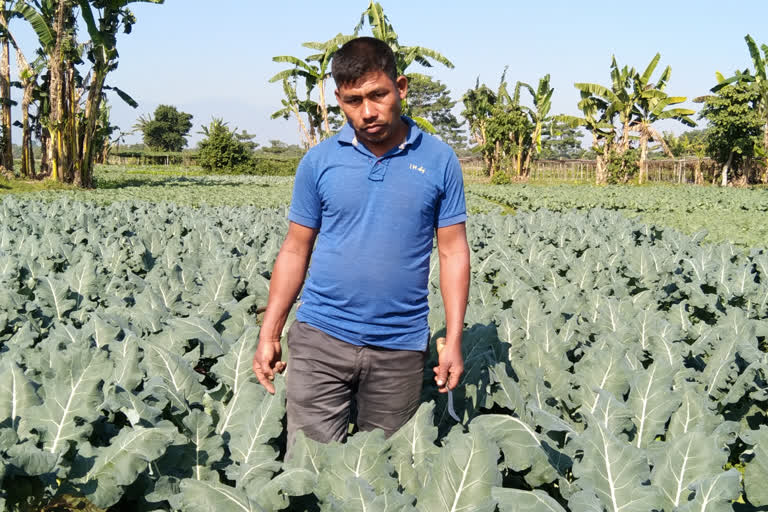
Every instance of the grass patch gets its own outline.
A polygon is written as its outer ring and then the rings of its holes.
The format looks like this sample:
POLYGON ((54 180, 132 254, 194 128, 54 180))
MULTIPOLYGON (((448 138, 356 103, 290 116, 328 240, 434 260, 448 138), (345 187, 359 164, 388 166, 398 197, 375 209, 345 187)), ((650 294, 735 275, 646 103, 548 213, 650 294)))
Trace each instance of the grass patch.
POLYGON ((50 179, 36 180, 27 180, 17 179, 9 180, 4 178, 0 178, 0 195, 32 192, 66 190, 72 190, 77 188, 72 185, 61 183, 50 179))

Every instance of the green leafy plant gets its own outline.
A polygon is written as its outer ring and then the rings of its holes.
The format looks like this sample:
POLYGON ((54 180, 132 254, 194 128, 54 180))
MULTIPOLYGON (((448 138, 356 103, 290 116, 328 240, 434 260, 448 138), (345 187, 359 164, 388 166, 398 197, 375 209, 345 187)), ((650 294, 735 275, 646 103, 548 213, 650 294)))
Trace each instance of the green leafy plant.
POLYGON ((246 143, 237 137, 237 130, 230 130, 226 122, 219 118, 214 118, 208 127, 204 127, 203 131, 204 139, 198 143, 198 163, 204 170, 219 172, 225 171, 234 172, 243 172, 248 170, 253 162, 252 152, 246 143))

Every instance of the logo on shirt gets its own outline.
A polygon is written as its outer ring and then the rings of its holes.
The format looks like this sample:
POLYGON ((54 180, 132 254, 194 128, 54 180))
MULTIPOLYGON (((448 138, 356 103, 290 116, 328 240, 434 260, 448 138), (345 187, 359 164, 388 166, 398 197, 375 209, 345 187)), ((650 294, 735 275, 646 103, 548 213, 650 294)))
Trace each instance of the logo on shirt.
POLYGON ((422 174, 424 174, 426 170, 425 169, 423 166, 418 166, 415 164, 410 164, 410 169, 415 170, 421 173, 422 174))

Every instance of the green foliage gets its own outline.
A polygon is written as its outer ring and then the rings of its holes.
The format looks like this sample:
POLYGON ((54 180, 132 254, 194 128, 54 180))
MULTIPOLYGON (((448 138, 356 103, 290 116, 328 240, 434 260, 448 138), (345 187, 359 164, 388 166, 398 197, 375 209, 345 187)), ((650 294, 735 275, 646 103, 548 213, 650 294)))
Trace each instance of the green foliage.
POLYGON ((248 174, 253 174, 267 176, 291 176, 295 175, 301 157, 285 158, 280 159, 255 156, 253 160, 252 164, 247 171, 248 174))
POLYGON ((408 116, 426 118, 434 128, 441 139, 452 146, 463 146, 464 139, 461 129, 462 125, 451 111, 457 102, 451 100, 450 92, 445 84, 427 75, 412 72, 408 77, 407 107, 404 113, 408 116))
POLYGON ((515 169, 515 162, 523 158, 531 143, 533 126, 525 112, 519 105, 509 104, 497 104, 487 121, 485 126, 487 141, 480 150, 491 159, 493 175, 501 169, 515 169))
POLYGON ((500 168, 508 169, 514 176, 527 177, 532 156, 541 152, 542 136, 545 124, 550 120, 551 97, 554 91, 549 82, 550 78, 548 74, 540 79, 536 91, 530 85, 517 81, 513 94, 509 94, 505 68, 502 74, 498 91, 494 93, 478 79, 474 88, 467 91, 462 98, 466 109, 462 114, 468 121, 472 138, 477 143, 476 150, 482 152, 489 174, 493 176, 500 168), (521 104, 520 97, 521 88, 530 92, 533 108, 521 104))
MULTIPOLYGON (((463 351, 466 370, 454 401, 464 427, 449 419, 446 396, 427 384, 418 413, 388 440, 381 431, 355 433, 344 443, 321 444, 298 435, 289 459, 284 458, 285 387, 280 375, 272 396, 253 380, 250 361, 259 337, 255 311, 267 302, 270 271, 288 227, 284 211, 248 207, 189 207, 133 201, 104 206, 62 199, 52 202, 5 198, 0 206, 0 285, 0 385, 7 391, 0 396, 0 453, 3 507, 13 511, 32 501, 41 510, 84 496, 92 505, 117 510, 321 510, 478 511, 537 510, 728 511, 740 494, 756 508, 766 506, 768 396, 765 336, 768 332, 768 259, 763 251, 742 251, 728 244, 709 245, 670 229, 643 224, 606 210, 520 212, 516 215, 476 215, 466 229, 473 260, 463 351), (723 467, 738 460, 745 473, 723 467)), ((437 271, 429 277, 430 330, 437 335, 446 326, 437 271)), ((617 199, 615 187, 589 187, 573 200, 617 199)), ((429 378, 437 356, 432 340, 424 375, 429 378)), ((529 201, 541 201, 532 187, 506 187, 523 191, 529 201)), ((670 189, 665 187, 656 199, 662 207, 670 189)))
POLYGON ((512 183, 512 181, 509 172, 505 168, 501 168, 495 172, 491 178, 491 184, 496 185, 503 185, 512 183))
POLYGON ((142 132, 144 144, 151 149, 160 151, 173 152, 179 152, 187 145, 187 136, 192 127, 192 115, 179 111, 176 107, 168 105, 160 105, 155 109, 154 116, 140 117, 135 127, 142 132))
POLYGON ((434 61, 450 68, 454 67, 451 61, 437 51, 422 46, 403 46, 389 19, 385 13, 380 3, 371 0, 368 7, 361 14, 359 22, 355 28, 354 33, 356 37, 367 22, 374 37, 388 43, 395 56, 396 70, 398 75, 406 75, 409 67, 415 62, 425 67, 432 67, 434 61))
POLYGON ((730 168, 736 172, 743 167, 744 160, 754 156, 756 146, 760 147, 763 123, 758 106, 760 99, 760 92, 754 82, 737 81, 717 89, 717 93, 703 98, 704 104, 698 117, 707 119, 709 126, 707 133, 707 154, 721 165, 731 162, 730 168))
MULTIPOLYGON (((653 83, 651 79, 661 56, 657 53, 642 72, 627 66, 620 67, 613 56, 610 68, 611 86, 592 83, 574 83, 582 96, 578 106, 584 117, 563 116, 559 118, 572 126, 584 126, 592 136, 592 149, 597 155, 597 183, 606 183, 611 172, 615 180, 616 154, 628 151, 637 140, 639 167, 639 181, 646 179, 648 145, 652 142, 659 142, 664 150, 668 153, 663 137, 652 125, 661 119, 673 119, 689 126, 696 125, 689 117, 694 111, 682 108, 667 108, 686 101, 686 97, 670 96, 664 91, 671 74, 671 67, 667 66, 653 83), (613 171, 608 169, 611 164, 613 171)), ((626 169, 623 159, 618 165, 618 169, 626 169)))
POLYGON ((768 198, 763 190, 661 185, 639 187, 617 186, 594 186, 560 184, 552 186, 532 185, 496 186, 473 184, 467 187, 468 201, 484 198, 492 204, 509 208, 515 211, 533 211, 546 210, 564 212, 574 209, 586 212, 594 208, 616 211, 627 217, 636 217, 649 224, 670 227, 692 235, 703 236, 710 242, 728 242, 744 247, 765 247, 768 236, 768 225, 763 218, 768 209, 768 198))
POLYGON ((607 183, 612 184, 623 184, 633 179, 639 173, 639 150, 635 149, 631 149, 621 152, 614 149, 607 156, 606 163, 607 179, 607 183))
POLYGON ((699 158, 705 157, 707 152, 707 147, 708 129, 701 129, 697 130, 691 130, 684 132, 678 136, 671 132, 663 132, 665 142, 672 153, 676 157, 680 157, 693 156, 699 158))
POLYGON ((536 156, 540 159, 571 159, 584 158, 585 152, 581 141, 582 131, 577 127, 573 127, 562 121, 557 119, 545 126, 542 135, 542 147, 541 152, 536 156))
POLYGON ((204 127, 203 131, 205 138, 198 143, 198 164, 207 171, 220 172, 247 172, 253 162, 253 156, 249 146, 238 137, 237 130, 230 130, 223 120, 214 118, 208 127, 204 127))

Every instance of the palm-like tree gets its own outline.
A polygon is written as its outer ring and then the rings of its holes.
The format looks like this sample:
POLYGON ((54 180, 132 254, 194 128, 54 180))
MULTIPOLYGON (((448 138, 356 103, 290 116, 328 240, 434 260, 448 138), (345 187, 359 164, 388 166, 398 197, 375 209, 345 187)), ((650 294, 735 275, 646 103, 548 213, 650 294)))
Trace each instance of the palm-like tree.
POLYGON ((117 32, 129 33, 135 19, 129 8, 130 4, 140 2, 160 4, 165 0, 18 0, 15 8, 19 15, 27 20, 37 35, 42 53, 47 57, 48 77, 48 97, 47 118, 40 120, 51 136, 46 160, 50 160, 52 180, 75 181, 79 186, 92 187, 93 158, 97 149, 92 146, 102 115, 101 106, 105 90, 111 89, 132 106, 137 105, 127 94, 115 87, 105 85, 106 75, 117 67, 118 55, 116 47, 117 32), (75 65, 81 58, 80 48, 75 39, 78 7, 91 39, 84 47, 92 67, 88 84, 84 84, 75 65), (85 107, 80 100, 86 92, 85 107), (99 17, 93 14, 95 8, 99 17))
MULTIPOLYGON (((432 67, 434 61, 452 69, 454 67, 453 63, 439 52, 422 46, 407 46, 401 45, 398 36, 380 4, 371 0, 367 9, 361 13, 360 19, 354 31, 356 37, 367 21, 374 37, 383 41, 389 45, 395 56, 396 72, 398 76, 406 74, 409 67, 415 62, 426 67, 432 67)), ((403 112, 411 117, 421 128, 430 133, 436 133, 435 129, 427 119, 422 117, 413 115, 408 106, 407 97, 403 102, 403 112)))
MULTIPOLYGON (((474 89, 470 89, 463 95, 462 99, 465 109, 461 114, 468 122, 470 134, 470 139, 475 142, 478 148, 484 147, 488 141, 486 131, 488 120, 492 114, 495 105, 498 99, 497 94, 484 84, 480 84, 478 76, 474 89)), ((486 152, 483 152, 483 156, 487 169, 492 170, 492 164, 486 152)))
POLYGON ((344 35, 340 33, 333 38, 324 42, 307 42, 302 45, 320 52, 312 55, 303 60, 297 57, 284 55, 272 57, 274 62, 285 62, 293 65, 295 67, 279 72, 268 81, 275 82, 282 81, 286 79, 300 77, 304 79, 308 98, 314 88, 318 88, 319 101, 317 103, 322 121, 322 137, 328 137, 331 133, 329 121, 329 110, 326 100, 326 81, 330 75, 329 68, 333 55, 343 44, 355 37, 351 35, 344 35))
POLYGON ((606 103, 600 99, 593 96, 587 92, 582 91, 578 107, 582 112, 583 116, 560 115, 555 118, 570 127, 585 127, 592 137, 592 149, 597 154, 596 163, 596 184, 604 184, 607 180, 607 162, 610 155, 615 149, 615 142, 616 132, 614 124, 615 111, 608 109, 606 103))
MULTIPOLYGON (((116 46, 118 32, 122 29, 129 34, 135 19, 129 8, 130 4, 141 2, 145 3, 162 4, 165 0, 89 0, 79 0, 81 14, 86 23, 87 29, 91 39, 88 56, 93 65, 84 112, 84 125, 76 131, 75 152, 75 183, 80 186, 92 187, 94 152, 101 148, 94 148, 93 142, 99 123, 104 90, 108 88, 105 83, 108 73, 116 68, 119 55, 116 46), (98 10, 98 21, 91 7, 91 1, 98 10)), ((116 87, 110 87, 125 101, 135 108, 136 102, 116 87)))
POLYGON ((11 116, 10 79, 8 63, 8 56, 9 46, 13 47, 15 53, 20 81, 23 91, 21 106, 22 147, 21 166, 21 175, 28 177, 35 177, 34 162, 32 155, 32 141, 29 114, 29 107, 33 99, 34 89, 37 85, 37 78, 45 65, 45 60, 41 58, 37 59, 30 65, 16 41, 8 26, 8 22, 12 18, 21 16, 19 9, 23 4, 19 2, 9 7, 6 2, 2 2, 2 9, 0 13, 0 32, 2 36, 0 43, 3 47, 0 68, 0 95, 3 99, 1 122, 3 133, 7 134, 2 163, 8 169, 13 170, 13 159, 11 141, 11 116))
POLYGON ((357 36, 367 20, 372 32, 373 37, 381 40, 388 44, 393 51, 396 61, 397 75, 405 75, 408 68, 414 61, 426 67, 432 67, 432 60, 451 68, 455 67, 451 61, 437 51, 420 46, 404 46, 400 44, 398 36, 380 4, 371 0, 367 9, 361 14, 359 22, 355 28, 354 34, 357 36))
POLYGON ((526 83, 521 82, 517 82, 515 96, 519 98, 519 92, 520 88, 525 88, 530 94, 532 98, 533 108, 521 107, 529 116, 534 129, 531 135, 531 145, 526 154, 525 159, 518 171, 519 175, 528 176, 531 158, 534 152, 537 154, 541 151, 541 137, 544 126, 550 120, 549 113, 551 109, 551 100, 554 90, 550 85, 550 75, 548 74, 540 79, 536 90, 526 83))
POLYGON ((690 126, 696 126, 689 116, 695 111, 681 108, 667 108, 686 101, 686 97, 669 97, 664 90, 671 74, 671 67, 667 66, 656 81, 652 83, 652 76, 661 57, 658 52, 651 60, 642 73, 626 66, 620 69, 614 56, 611 60, 611 87, 606 87, 598 84, 584 83, 576 83, 575 87, 580 91, 582 97, 579 107, 585 115, 581 118, 562 117, 572 126, 586 126, 593 133, 593 147, 598 153, 598 182, 602 182, 601 178, 607 177, 605 171, 611 152, 623 153, 629 149, 633 133, 638 138, 641 151, 639 182, 643 181, 647 174, 647 148, 650 141, 661 142, 663 150, 668 151, 661 135, 652 127, 653 123, 663 119, 674 119, 690 126), (619 139, 616 143, 615 120, 618 120, 619 139))
POLYGON ((672 153, 667 146, 663 136, 652 126, 655 122, 666 119, 672 119, 677 120, 690 127, 696 126, 695 122, 689 117, 696 112, 690 109, 676 108, 666 108, 686 101, 686 97, 670 97, 658 89, 650 89, 648 94, 641 95, 634 111, 635 115, 631 127, 632 131, 638 133, 641 152, 640 161, 639 183, 642 184, 647 175, 647 150, 649 142, 659 142, 663 150, 668 156, 673 157, 672 153))
POLYGON ((629 130, 638 134, 641 153, 640 160, 639 183, 642 183, 647 176, 647 151, 649 142, 654 141, 660 143, 664 152, 671 157, 674 157, 666 144, 663 136, 652 126, 655 122, 666 119, 673 119, 691 127, 697 125, 689 116, 693 115, 695 111, 683 108, 667 108, 685 102, 687 98, 682 96, 668 96, 664 90, 671 75, 671 67, 667 66, 655 83, 651 83, 651 77, 661 56, 657 53, 642 75, 636 74, 633 79, 633 87, 635 102, 632 112, 632 119, 629 130))
POLYGON ((303 146, 308 149, 318 143, 317 137, 316 128, 321 123, 318 105, 309 98, 309 91, 305 100, 299 100, 296 90, 295 77, 286 77, 282 79, 285 98, 281 100, 283 107, 271 115, 272 120, 281 117, 288 119, 293 115, 297 120, 300 134, 303 146), (308 123, 305 123, 302 113, 308 114, 308 123))
MULTIPOLYGON (((633 79, 637 73, 635 69, 626 66, 619 68, 615 56, 612 56, 611 67, 611 86, 607 87, 592 83, 575 83, 574 85, 582 94, 582 99, 587 95, 595 98, 591 102, 600 110, 605 111, 606 117, 612 119, 616 115, 621 126, 621 135, 618 150, 622 152, 629 148, 630 140, 630 126, 632 113, 638 93, 633 89, 633 79)), ((648 66, 654 66, 661 56, 657 54, 648 66)))

